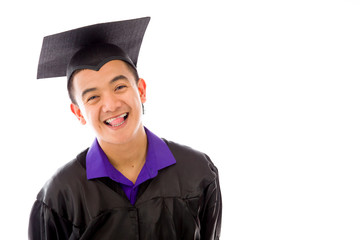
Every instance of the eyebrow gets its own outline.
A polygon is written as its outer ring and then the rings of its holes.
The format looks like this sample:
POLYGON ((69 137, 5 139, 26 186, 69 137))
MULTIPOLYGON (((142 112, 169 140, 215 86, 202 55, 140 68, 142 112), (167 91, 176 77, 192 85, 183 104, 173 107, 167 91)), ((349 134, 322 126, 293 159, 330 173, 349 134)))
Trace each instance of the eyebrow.
MULTIPOLYGON (((115 82, 120 80, 124 80, 129 81, 127 77, 123 75, 119 75, 115 77, 108 83, 111 84, 115 82)), ((84 96, 90 92, 95 91, 98 89, 96 88, 89 88, 85 90, 82 93, 82 98, 84 98, 84 96)))
POLYGON ((84 90, 82 93, 82 97, 83 99, 85 95, 90 92, 95 91, 98 89, 96 88, 91 88, 84 90))
POLYGON ((127 77, 123 75, 119 75, 115 77, 110 81, 110 85, 111 84, 119 80, 124 80, 129 81, 127 77))

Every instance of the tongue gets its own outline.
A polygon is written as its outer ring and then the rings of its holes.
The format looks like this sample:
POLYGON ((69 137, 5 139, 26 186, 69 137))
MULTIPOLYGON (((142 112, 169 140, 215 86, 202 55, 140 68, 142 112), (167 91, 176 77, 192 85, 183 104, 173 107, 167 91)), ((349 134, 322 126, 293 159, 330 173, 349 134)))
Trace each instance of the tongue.
POLYGON ((124 121, 124 118, 122 117, 118 117, 120 118, 117 118, 110 123, 112 126, 118 125, 119 124, 124 121))

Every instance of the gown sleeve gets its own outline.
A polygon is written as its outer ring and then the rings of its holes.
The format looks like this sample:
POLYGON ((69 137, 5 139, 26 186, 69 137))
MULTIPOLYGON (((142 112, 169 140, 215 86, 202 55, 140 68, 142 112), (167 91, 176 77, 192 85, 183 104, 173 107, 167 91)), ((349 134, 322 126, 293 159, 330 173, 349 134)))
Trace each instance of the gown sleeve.
POLYGON ((43 203, 42 201, 36 200, 31 211, 29 225, 28 234, 29 240, 56 240, 73 239, 76 234, 76 230, 75 232, 72 224, 67 220, 58 215, 57 213, 43 203))
MULTIPOLYGON (((210 240, 216 240, 220 239, 221 220, 222 214, 222 201, 220 188, 218 174, 215 181, 211 183, 208 187, 205 192, 204 205, 204 211, 202 216, 201 225, 201 239, 210 240)), ((217 169, 216 172, 217 175, 217 169)))

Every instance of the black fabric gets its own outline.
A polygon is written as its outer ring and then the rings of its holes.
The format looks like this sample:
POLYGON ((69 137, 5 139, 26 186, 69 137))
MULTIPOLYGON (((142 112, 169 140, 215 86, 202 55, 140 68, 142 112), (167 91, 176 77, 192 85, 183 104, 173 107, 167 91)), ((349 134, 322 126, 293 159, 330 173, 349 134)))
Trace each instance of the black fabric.
POLYGON ((133 66, 137 66, 137 61, 143 37, 151 17, 121 21, 92 25, 44 37, 39 61, 37 79, 66 76, 70 77, 74 71, 84 66, 90 69, 96 69, 102 66, 105 59, 113 59, 123 60, 129 63, 133 66), (90 54, 81 54, 81 58, 78 57, 71 62, 72 57, 81 50, 85 48, 90 49, 93 47, 103 46, 109 44, 104 46, 116 46, 116 49, 112 48, 105 49, 103 47, 98 51, 94 51, 90 54))
POLYGON ((54 175, 43 188, 38 195, 30 216, 29 231, 29 239, 33 240, 38 239, 79 239, 83 240, 94 239, 124 239, 128 240, 137 239, 145 240, 149 239, 166 240, 180 239, 184 240, 189 239, 219 239, 220 233, 222 203, 217 169, 206 155, 190 148, 172 142, 166 141, 177 162, 173 165, 159 171, 158 176, 146 182, 140 186, 139 195, 134 206, 128 200, 119 185, 107 178, 87 180, 86 176, 85 159, 87 150, 78 155, 76 159, 67 164, 54 175))

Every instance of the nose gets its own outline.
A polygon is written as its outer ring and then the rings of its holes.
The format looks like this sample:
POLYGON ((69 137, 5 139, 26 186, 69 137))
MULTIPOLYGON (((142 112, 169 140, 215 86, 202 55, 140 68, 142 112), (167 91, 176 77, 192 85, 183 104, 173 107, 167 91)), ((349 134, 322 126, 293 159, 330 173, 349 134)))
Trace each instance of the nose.
POLYGON ((102 110, 105 112, 114 112, 119 108, 121 107, 121 103, 120 99, 119 99, 113 94, 105 94, 107 95, 103 95, 102 104, 102 110))

